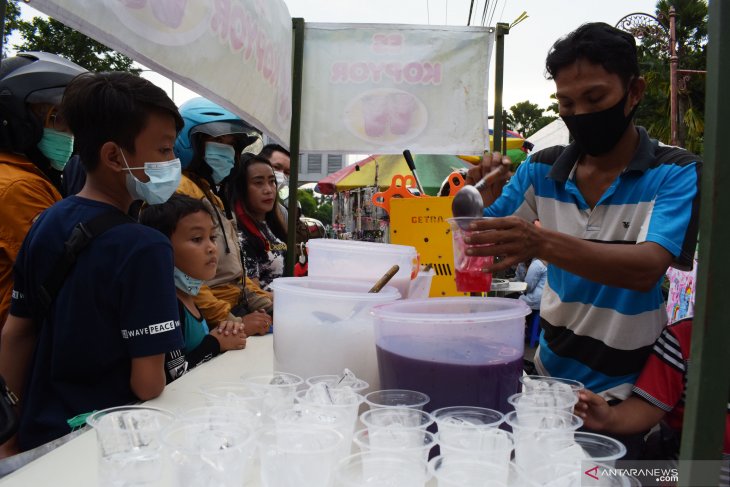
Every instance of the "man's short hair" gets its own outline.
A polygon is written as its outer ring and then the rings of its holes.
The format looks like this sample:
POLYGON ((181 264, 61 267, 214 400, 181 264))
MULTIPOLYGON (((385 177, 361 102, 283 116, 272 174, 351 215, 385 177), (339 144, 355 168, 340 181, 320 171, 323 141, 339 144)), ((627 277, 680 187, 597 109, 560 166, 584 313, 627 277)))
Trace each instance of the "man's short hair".
POLYGON ((85 73, 78 76, 67 86, 61 106, 61 111, 74 135, 78 153, 87 172, 91 172, 98 166, 101 146, 108 141, 114 141, 132 154, 135 150, 135 139, 143 131, 152 112, 168 114, 174 117, 177 132, 181 130, 183 121, 174 103, 163 90, 146 79, 127 72, 108 72, 104 73, 85 73))
POLYGON ((165 203, 153 205, 143 207, 140 213, 139 220, 141 224, 154 228, 170 238, 174 232, 179 221, 183 218, 187 216, 201 211, 212 216, 210 211, 202 201, 183 194, 175 193, 165 203))
POLYGON ((290 157, 290 152, 280 145, 278 144, 266 144, 263 148, 259 154, 259 156, 263 157, 268 160, 270 160, 271 156, 274 152, 279 152, 283 153, 288 157, 290 157))
POLYGON ((626 87, 632 78, 640 76, 635 38, 630 34, 604 23, 597 22, 584 24, 574 31, 556 41, 551 48, 546 59, 546 70, 548 79, 554 79, 558 74, 560 70, 574 63, 579 59, 584 59, 594 64, 599 64, 608 72, 618 75, 626 87))

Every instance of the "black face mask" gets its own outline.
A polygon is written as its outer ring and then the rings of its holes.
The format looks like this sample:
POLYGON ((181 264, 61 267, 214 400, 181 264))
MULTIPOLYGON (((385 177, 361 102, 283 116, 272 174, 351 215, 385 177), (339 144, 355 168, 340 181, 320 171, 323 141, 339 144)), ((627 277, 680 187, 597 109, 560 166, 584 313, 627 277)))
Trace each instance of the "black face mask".
POLYGON ((593 156, 597 156, 608 152, 614 148, 625 131, 634 115, 638 104, 632 109, 628 116, 624 116, 624 107, 628 98, 628 90, 620 101, 612 107, 601 111, 577 115, 561 116, 576 143, 583 152, 593 156))

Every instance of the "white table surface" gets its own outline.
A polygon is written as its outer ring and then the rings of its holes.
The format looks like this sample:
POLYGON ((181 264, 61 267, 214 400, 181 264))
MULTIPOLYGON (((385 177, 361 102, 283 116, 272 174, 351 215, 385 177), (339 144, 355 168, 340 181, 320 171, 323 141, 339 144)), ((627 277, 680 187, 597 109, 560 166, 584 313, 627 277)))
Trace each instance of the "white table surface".
POLYGON ((492 287, 491 291, 501 293, 522 292, 526 291, 527 287, 527 283, 519 281, 510 281, 507 287, 496 289, 492 287))
MULTIPOLYGON (((206 363, 200 365, 166 387, 161 396, 144 404, 175 411, 205 405, 204 397, 198 392, 200 385, 212 382, 239 379, 242 374, 257 373, 267 373, 273 371, 273 334, 260 337, 250 337, 244 350, 227 352, 206 363)), ((93 431, 88 431, 15 472, 0 480, 2 486, 34 487, 51 486, 98 487, 97 474, 97 457, 96 436, 93 431)), ((176 486, 171 474, 166 468, 159 486, 176 486)))

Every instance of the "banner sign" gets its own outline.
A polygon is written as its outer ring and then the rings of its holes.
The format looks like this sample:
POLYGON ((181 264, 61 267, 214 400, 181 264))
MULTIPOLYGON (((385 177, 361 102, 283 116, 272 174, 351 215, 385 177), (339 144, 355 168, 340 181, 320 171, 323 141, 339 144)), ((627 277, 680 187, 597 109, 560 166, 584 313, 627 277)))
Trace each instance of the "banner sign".
POLYGON ((488 73, 494 35, 489 28, 368 24, 305 24, 303 83, 301 152, 355 153, 368 154, 400 153, 407 148, 416 153, 435 154, 483 154, 488 133, 487 112, 488 73))
POLYGON ((33 7, 72 28, 124 54, 155 71, 233 111, 277 141, 288 147, 290 133, 291 111, 292 22, 287 8, 282 0, 32 0, 33 7))

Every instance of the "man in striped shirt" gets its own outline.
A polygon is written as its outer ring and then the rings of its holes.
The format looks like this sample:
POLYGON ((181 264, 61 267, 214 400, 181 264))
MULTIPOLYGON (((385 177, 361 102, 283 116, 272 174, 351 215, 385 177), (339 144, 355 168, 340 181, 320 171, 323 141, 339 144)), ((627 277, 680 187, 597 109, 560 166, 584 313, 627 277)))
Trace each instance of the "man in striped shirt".
MULTIPOLYGON (((541 303, 541 338, 535 362, 539 373, 578 380, 608 400, 620 401, 628 397, 654 343, 667 323, 660 283, 668 267, 690 268, 696 244, 700 161, 693 155, 681 149, 660 144, 631 121, 647 86, 638 69, 635 40, 631 35, 602 23, 585 24, 554 44, 546 60, 546 69, 555 82, 560 114, 575 140, 567 147, 552 147, 530 155, 503 189, 499 183, 489 185, 483 193, 486 216, 500 217, 474 224, 476 232, 469 243, 494 245, 469 249, 473 255, 494 255, 502 258, 488 270, 496 272, 535 256, 548 262, 548 277, 541 303), (529 223, 539 218, 542 229, 529 223)), ((498 166, 505 175, 510 160, 496 154, 477 168, 471 169, 466 182, 472 182, 498 166)))

